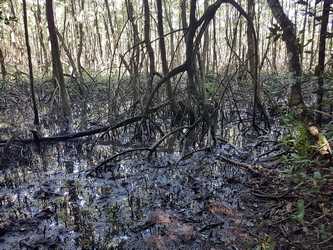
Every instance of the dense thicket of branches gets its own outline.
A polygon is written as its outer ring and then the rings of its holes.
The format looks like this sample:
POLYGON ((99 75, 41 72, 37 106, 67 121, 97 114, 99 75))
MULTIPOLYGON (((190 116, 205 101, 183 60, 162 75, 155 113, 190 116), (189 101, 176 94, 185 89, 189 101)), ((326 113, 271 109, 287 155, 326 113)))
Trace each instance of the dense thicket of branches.
MULTIPOLYGON (((322 112, 329 111, 327 102, 324 106, 325 92, 324 76, 331 68, 331 59, 329 53, 333 45, 331 33, 332 28, 329 24, 330 1, 228 0, 190 0, 160 0, 90 1, 78 0, 62 1, 58 0, 30 1, 9 0, 1 2, 0 47, 0 67, 3 81, 16 79, 18 75, 29 71, 36 125, 38 115, 37 104, 34 96, 33 73, 36 79, 52 80, 61 105, 61 117, 67 131, 72 125, 72 106, 67 89, 76 87, 81 100, 82 117, 80 128, 87 129, 87 117, 89 90, 86 81, 101 82, 107 85, 107 95, 108 117, 110 122, 112 116, 119 114, 121 105, 130 106, 147 118, 149 108, 159 102, 167 102, 172 119, 171 125, 177 125, 180 112, 192 126, 198 119, 211 126, 212 115, 222 106, 225 94, 231 97, 237 110, 239 109, 233 88, 240 90, 240 85, 232 86, 246 81, 247 102, 252 110, 252 125, 257 126, 263 118, 267 126, 269 118, 267 114, 268 103, 271 99, 263 82, 264 77, 278 73, 291 73, 290 83, 291 93, 289 100, 290 107, 304 106, 302 83, 305 75, 312 74, 319 78, 314 90, 317 94, 317 101, 314 108, 322 112), (24 15, 27 25, 22 25, 24 15), (67 75, 71 81, 66 82, 67 75)), ((321 114, 317 120, 321 120, 321 114)))

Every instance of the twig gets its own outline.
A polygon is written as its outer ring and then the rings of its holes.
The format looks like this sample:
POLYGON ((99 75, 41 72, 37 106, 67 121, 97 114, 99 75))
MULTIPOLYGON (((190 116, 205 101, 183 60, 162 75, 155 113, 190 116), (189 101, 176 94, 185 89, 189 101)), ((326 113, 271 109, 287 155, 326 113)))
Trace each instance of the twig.
POLYGON ((332 236, 325 240, 315 244, 319 245, 323 245, 327 243, 332 240, 333 240, 333 234, 332 236))

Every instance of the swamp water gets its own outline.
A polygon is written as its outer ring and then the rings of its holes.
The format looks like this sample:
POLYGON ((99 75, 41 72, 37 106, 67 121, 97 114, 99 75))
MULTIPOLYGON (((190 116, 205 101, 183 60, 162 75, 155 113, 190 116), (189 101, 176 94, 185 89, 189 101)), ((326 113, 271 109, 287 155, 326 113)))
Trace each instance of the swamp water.
POLYGON ((242 248, 248 236, 247 229, 253 226, 247 219, 249 215, 242 203, 242 197, 247 195, 249 174, 239 166, 222 161, 221 156, 246 162, 253 159, 253 153, 242 152, 229 144, 221 144, 211 149, 195 153, 185 160, 178 154, 159 153, 149 161, 143 154, 138 153, 130 154, 95 171, 90 171, 101 161, 109 146, 95 146, 92 152, 88 145, 77 141, 48 146, 42 154, 31 153, 31 158, 25 163, 2 167, 0 178, 0 249, 177 249, 181 248, 186 249, 229 249, 242 248))

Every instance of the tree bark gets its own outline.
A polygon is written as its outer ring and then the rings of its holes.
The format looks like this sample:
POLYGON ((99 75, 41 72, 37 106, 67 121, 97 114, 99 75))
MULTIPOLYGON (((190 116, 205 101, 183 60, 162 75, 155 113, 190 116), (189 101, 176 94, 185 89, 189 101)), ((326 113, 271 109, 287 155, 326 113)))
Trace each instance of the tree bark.
POLYGON ((6 74, 7 74, 4 61, 4 57, 2 49, 0 47, 0 63, 1 71, 2 79, 5 80, 6 78, 6 74))
MULTIPOLYGON (((202 79, 205 83, 206 75, 209 71, 209 40, 210 42, 209 35, 209 30, 208 27, 205 31, 204 36, 203 48, 202 57, 202 79)), ((207 0, 205 0, 204 3, 204 10, 206 11, 209 5, 209 1, 207 0)))
POLYGON ((247 10, 249 18, 249 20, 247 20, 247 42, 248 48, 247 55, 249 70, 253 84, 254 88, 253 119, 253 125, 255 125, 256 121, 256 114, 259 107, 262 109, 261 112, 265 112, 264 111, 261 105, 261 87, 259 83, 258 70, 258 60, 257 62, 258 57, 256 48, 258 48, 256 44, 254 30, 250 29, 252 24, 254 28, 254 25, 253 23, 255 19, 255 1, 253 0, 247 0, 247 10))
POLYGON ((317 24, 316 20, 317 12, 317 2, 315 2, 314 9, 312 27, 311 47, 310 59, 309 70, 310 71, 312 70, 314 63, 315 59, 316 43, 317 42, 315 38, 317 24))
POLYGON ((170 55, 172 55, 171 61, 170 64, 170 68, 173 68, 175 64, 175 36, 173 24, 173 18, 171 9, 172 3, 167 3, 167 0, 163 0, 163 2, 165 6, 165 14, 167 22, 169 27, 170 35, 170 55))
MULTIPOLYGON (((317 104, 318 108, 319 111, 322 111, 323 107, 322 103, 323 99, 324 91, 323 87, 324 85, 324 78, 326 51, 326 38, 328 23, 330 10, 331 0, 324 0, 322 18, 321 23, 321 27, 319 41, 319 52, 318 63, 316 71, 316 74, 318 78, 317 104)), ((317 121, 320 125, 322 118, 322 116, 320 112, 319 112, 317 117, 317 121)))
MULTIPOLYGON (((168 74, 169 70, 166 54, 165 40, 164 37, 163 16, 162 1, 160 0, 156 0, 157 10, 157 18, 158 22, 157 26, 159 38, 159 44, 160 52, 162 67, 163 75, 165 76, 168 74)), ((168 98, 170 101, 170 109, 173 114, 175 114, 176 110, 175 109, 175 101, 173 97, 172 92, 171 82, 169 79, 166 83, 166 94, 168 98)))
POLYGON ((282 29, 283 33, 283 39, 286 45, 287 49, 289 65, 289 69, 294 78, 295 81, 291 87, 289 99, 289 107, 295 107, 300 106, 298 107, 304 108, 304 103, 302 94, 301 83, 302 70, 300 62, 300 48, 296 36, 294 25, 288 17, 284 12, 279 0, 267 0, 269 6, 271 10, 274 17, 282 29))
POLYGON ((156 72, 155 65, 155 58, 154 51, 151 45, 151 36, 150 32, 151 28, 150 21, 150 11, 149 4, 148 0, 143 0, 144 14, 144 38, 147 49, 147 51, 149 59, 149 79, 147 85, 148 92, 149 94, 152 89, 153 85, 152 86, 154 73, 156 72))
POLYGON ((95 23, 97 38, 98 45, 99 49, 100 59, 103 64, 103 57, 102 40, 99 26, 98 13, 98 7, 96 2, 95 4, 95 23))
MULTIPOLYGON (((301 48, 300 55, 301 59, 300 60, 302 64, 304 57, 304 47, 306 31, 306 26, 308 18, 308 15, 306 14, 304 17, 302 29, 303 32, 301 38, 300 45, 301 43, 301 48)), ((309 12, 308 11, 309 7, 309 0, 307 0, 305 1, 306 5, 305 13, 309 12)))
POLYGON ((35 13, 34 12, 36 22, 36 26, 37 26, 39 42, 42 49, 43 54, 42 59, 43 57, 43 61, 45 68, 45 72, 48 73, 49 66, 48 55, 46 47, 44 43, 44 36, 43 29, 41 23, 42 22, 41 15, 40 5, 39 0, 37 2, 37 9, 35 13))
MULTIPOLYGON (((139 87, 140 80, 139 82, 139 72, 140 52, 140 48, 138 45, 133 51, 132 57, 130 62, 131 66, 132 73, 131 79, 133 94, 133 100, 135 104, 138 99, 139 87)), ((126 0, 126 5, 128 18, 132 27, 133 43, 134 45, 138 44, 140 40, 138 31, 138 27, 134 16, 134 10, 132 1, 128 0, 126 0)))
POLYGON ((34 87, 34 83, 33 70, 31 56, 31 50, 29 40, 29 36, 27 20, 27 13, 26 0, 23 0, 23 19, 24 23, 25 39, 27 51, 28 59, 29 72, 30 88, 32 101, 34 114, 34 124, 37 126, 39 126, 39 118, 38 111, 35 94, 34 87))
POLYGON ((66 131, 71 130, 72 118, 71 108, 70 104, 70 100, 66 89, 63 72, 62 64, 60 58, 60 53, 58 41, 56 33, 56 29, 54 20, 53 7, 53 0, 46 0, 46 14, 48 26, 49 35, 51 47, 53 74, 57 83, 59 86, 61 101, 62 110, 63 128, 66 131))

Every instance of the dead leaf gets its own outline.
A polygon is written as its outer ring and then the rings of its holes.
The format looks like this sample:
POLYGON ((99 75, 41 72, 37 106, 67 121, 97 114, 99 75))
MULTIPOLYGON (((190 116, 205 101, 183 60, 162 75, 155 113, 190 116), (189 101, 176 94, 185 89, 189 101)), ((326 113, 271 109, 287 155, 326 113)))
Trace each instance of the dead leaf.
POLYGON ((194 238, 194 230, 193 226, 188 224, 182 223, 177 223, 172 225, 171 225, 168 230, 168 237, 169 235, 170 239, 175 240, 179 239, 184 241, 188 241, 194 238))
POLYGON ((286 206, 286 209, 288 213, 291 213, 293 211, 292 206, 293 208, 293 203, 292 202, 288 202, 286 206))
POLYGON ((233 209, 228 207, 222 203, 220 202, 215 201, 211 201, 208 206, 208 211, 211 213, 219 215, 222 215, 234 217, 236 214, 236 213, 233 209))
POLYGON ((158 209, 154 211, 150 214, 148 221, 154 224, 171 224, 172 222, 171 216, 166 212, 160 209, 158 209))
POLYGON ((155 235, 148 237, 145 241, 148 247, 152 249, 161 250, 167 250, 167 246, 166 242, 169 240, 167 238, 159 235, 155 235))

